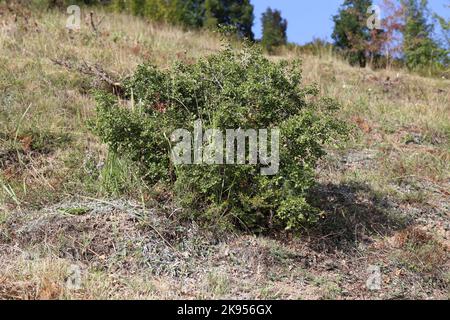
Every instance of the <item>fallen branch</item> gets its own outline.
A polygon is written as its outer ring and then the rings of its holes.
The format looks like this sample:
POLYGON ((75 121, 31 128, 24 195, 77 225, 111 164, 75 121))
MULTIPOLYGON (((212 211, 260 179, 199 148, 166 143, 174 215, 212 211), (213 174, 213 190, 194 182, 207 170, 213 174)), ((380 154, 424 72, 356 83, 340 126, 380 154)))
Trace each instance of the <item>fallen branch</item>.
POLYGON ((107 84, 111 92, 116 95, 120 97, 124 97, 124 89, 121 83, 117 81, 107 72, 103 68, 97 64, 90 64, 84 61, 80 64, 76 65, 68 61, 63 60, 59 59, 50 59, 55 64, 61 66, 69 70, 73 70, 86 75, 95 77, 98 80, 102 82, 107 84))

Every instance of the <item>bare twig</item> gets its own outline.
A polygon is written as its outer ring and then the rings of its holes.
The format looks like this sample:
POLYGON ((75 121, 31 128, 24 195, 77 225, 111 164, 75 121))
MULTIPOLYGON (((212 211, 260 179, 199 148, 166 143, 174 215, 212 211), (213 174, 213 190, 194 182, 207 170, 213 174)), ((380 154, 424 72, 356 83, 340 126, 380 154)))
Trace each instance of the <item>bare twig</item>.
POLYGON ((98 28, 101 24, 103 22, 104 16, 96 23, 94 20, 94 13, 92 10, 90 13, 90 24, 95 34, 98 34, 98 28))
POLYGON ((94 13, 92 10, 90 13, 90 23, 93 30, 97 35, 97 28, 94 22, 94 13))
POLYGON ((105 83, 109 86, 111 91, 116 95, 123 98, 124 93, 124 89, 121 83, 117 81, 107 72, 103 68, 97 64, 91 64, 85 61, 78 65, 75 65, 68 61, 63 60, 59 59, 51 59, 52 62, 69 70, 74 70, 86 75, 92 76, 101 81, 105 83))

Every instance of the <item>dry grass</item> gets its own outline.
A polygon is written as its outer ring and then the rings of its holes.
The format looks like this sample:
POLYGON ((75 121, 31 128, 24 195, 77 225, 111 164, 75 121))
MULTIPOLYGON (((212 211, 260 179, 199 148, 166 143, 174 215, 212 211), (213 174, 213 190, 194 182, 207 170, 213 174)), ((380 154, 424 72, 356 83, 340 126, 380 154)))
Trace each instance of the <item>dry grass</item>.
POLYGON ((416 227, 410 227, 397 234, 394 239, 395 245, 397 248, 401 249, 398 255, 399 261, 414 271, 432 274, 443 274, 442 270, 446 268, 450 262, 449 257, 449 251, 450 247, 444 245, 437 238, 423 230, 416 227))
MULTIPOLYGON (((6 267, 1 273, 7 276, 0 275, 0 300, 9 299, 34 300, 77 299, 154 299, 170 292, 167 288, 160 292, 164 279, 158 279, 129 275, 125 277, 94 270, 82 269, 82 286, 78 289, 73 289, 66 284, 72 265, 70 260, 53 257, 40 258, 36 257, 31 260, 30 258, 16 257, 12 260, 2 262, 6 267)), ((174 290, 174 296, 166 296, 166 298, 176 298, 174 290)))

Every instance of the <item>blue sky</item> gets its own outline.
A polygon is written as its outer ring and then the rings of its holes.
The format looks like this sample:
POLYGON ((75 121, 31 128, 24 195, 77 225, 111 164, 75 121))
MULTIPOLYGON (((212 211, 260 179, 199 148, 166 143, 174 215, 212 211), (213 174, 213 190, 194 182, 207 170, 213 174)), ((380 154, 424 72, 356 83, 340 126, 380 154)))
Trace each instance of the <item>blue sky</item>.
MULTIPOLYGON (((315 37, 330 40, 333 27, 333 23, 331 18, 337 11, 343 0, 250 0, 255 8, 255 24, 253 29, 256 37, 261 38, 261 14, 269 7, 274 9, 278 9, 282 12, 282 16, 288 20, 288 41, 302 44, 310 41, 315 37)), ((445 4, 450 4, 450 0, 429 0, 430 9, 445 17, 450 18, 450 9, 444 7, 445 4)), ((375 0, 374 3, 376 4, 379 2, 375 0)))

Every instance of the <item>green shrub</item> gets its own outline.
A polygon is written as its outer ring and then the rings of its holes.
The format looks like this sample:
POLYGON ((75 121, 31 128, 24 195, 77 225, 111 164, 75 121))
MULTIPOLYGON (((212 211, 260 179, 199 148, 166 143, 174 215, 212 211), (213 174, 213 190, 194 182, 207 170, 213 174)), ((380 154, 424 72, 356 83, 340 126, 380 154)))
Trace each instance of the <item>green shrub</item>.
POLYGON ((202 59, 194 64, 178 63, 170 70, 162 71, 151 65, 140 65, 134 75, 126 81, 126 90, 129 100, 126 107, 114 97, 106 94, 98 94, 97 118, 93 127, 96 132, 115 154, 122 154, 138 165, 149 184, 165 183, 172 189, 176 201, 183 206, 185 212, 199 221, 215 225, 233 225, 258 230, 273 226, 295 229, 315 221, 319 212, 307 203, 308 190, 314 183, 316 163, 324 154, 323 144, 346 133, 346 127, 334 116, 339 107, 335 101, 318 97, 318 89, 301 85, 301 71, 299 63, 271 62, 256 47, 250 46, 238 51, 227 48, 221 52, 202 59), (173 165, 170 156, 173 143, 169 140, 175 129, 183 128, 193 132, 194 122, 201 118, 204 130, 214 128, 224 131, 228 129, 280 129, 280 166, 278 174, 270 176, 260 175, 262 164, 230 165, 173 165))

